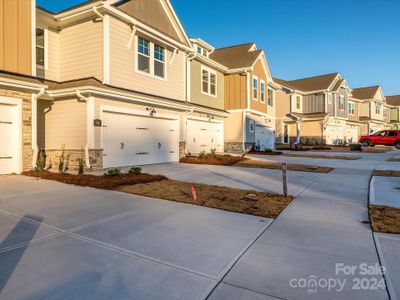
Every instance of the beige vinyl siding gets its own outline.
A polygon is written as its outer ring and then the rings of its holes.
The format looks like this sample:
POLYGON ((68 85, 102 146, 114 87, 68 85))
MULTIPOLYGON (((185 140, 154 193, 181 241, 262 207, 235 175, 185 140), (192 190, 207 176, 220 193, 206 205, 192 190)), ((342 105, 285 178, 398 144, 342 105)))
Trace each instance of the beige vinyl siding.
MULTIPOLYGON (((348 114, 348 120, 353 121, 357 121, 355 122, 359 121, 359 113, 360 103, 356 101, 350 100, 349 101, 349 102, 353 102, 354 104, 354 115, 348 114)), ((348 104, 346 108, 348 111, 348 104)))
MULTIPOLYGON (((135 59, 137 45, 136 44, 136 38, 128 50, 128 44, 131 34, 131 28, 125 23, 110 16, 110 81, 111 85, 118 86, 142 92, 184 101, 185 95, 185 53, 181 51, 175 55, 174 62, 170 64, 172 56, 172 49, 167 48, 166 71, 166 80, 156 78, 136 72, 135 59)), ((148 39, 152 42, 155 42, 163 47, 162 43, 148 39)))
POLYGON ((193 60, 190 67, 191 73, 190 78, 191 76, 191 88, 190 86, 191 94, 191 102, 201 105, 219 109, 224 109, 224 76, 222 73, 215 70, 211 68, 206 66, 195 60, 193 60), (217 72, 217 92, 216 97, 202 93, 202 76, 201 69, 202 71, 202 66, 213 71, 217 72))
POLYGON ((77 99, 67 99, 65 100, 49 101, 43 100, 39 100, 38 105, 38 144, 40 148, 45 148, 50 150, 57 149, 61 149, 62 145, 65 145, 65 149, 74 149, 78 150, 85 147, 86 143, 87 128, 86 121, 86 103, 78 101, 77 99))
POLYGON ((370 115, 370 102, 368 101, 364 102, 359 103, 359 117, 369 117, 370 115))
POLYGON ((225 134, 224 139, 225 137, 225 142, 243 142, 243 114, 242 110, 237 112, 230 112, 230 116, 224 120, 224 130, 225 134))
POLYGON ((225 110, 239 109, 243 109, 247 107, 247 91, 246 87, 247 83, 246 84, 247 79, 246 75, 236 74, 230 75, 225 75, 224 79, 225 83, 224 87, 225 87, 224 95, 225 101, 225 110))
POLYGON ((59 61, 60 63, 59 57, 60 53, 59 49, 60 37, 59 32, 53 29, 49 28, 48 29, 48 63, 47 69, 45 72, 45 78, 48 79, 52 80, 59 81, 59 61))
POLYGON ((89 21, 63 29, 60 33, 59 72, 59 79, 63 81, 80 78, 91 77, 95 77, 102 81, 103 57, 103 51, 102 47, 103 43, 103 23, 90 20, 89 21))

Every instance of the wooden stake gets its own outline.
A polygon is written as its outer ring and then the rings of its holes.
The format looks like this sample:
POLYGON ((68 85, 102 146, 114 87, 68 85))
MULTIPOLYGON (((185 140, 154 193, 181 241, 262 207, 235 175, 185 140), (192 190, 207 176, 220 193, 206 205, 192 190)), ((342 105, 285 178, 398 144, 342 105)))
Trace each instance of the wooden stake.
POLYGON ((288 193, 287 190, 287 165, 286 163, 282 163, 282 175, 283 189, 283 193, 286 197, 288 193))

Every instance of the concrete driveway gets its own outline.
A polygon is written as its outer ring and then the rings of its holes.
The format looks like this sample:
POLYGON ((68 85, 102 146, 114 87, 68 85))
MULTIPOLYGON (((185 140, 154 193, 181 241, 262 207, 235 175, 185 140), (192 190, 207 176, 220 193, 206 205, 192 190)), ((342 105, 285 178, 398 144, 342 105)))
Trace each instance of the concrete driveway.
POLYGON ((118 299, 203 299, 209 294, 237 260, 270 224, 270 219, 226 212, 218 210, 131 195, 122 193, 78 187, 19 176, 0 177, 0 299, 63 299, 67 298, 118 299))

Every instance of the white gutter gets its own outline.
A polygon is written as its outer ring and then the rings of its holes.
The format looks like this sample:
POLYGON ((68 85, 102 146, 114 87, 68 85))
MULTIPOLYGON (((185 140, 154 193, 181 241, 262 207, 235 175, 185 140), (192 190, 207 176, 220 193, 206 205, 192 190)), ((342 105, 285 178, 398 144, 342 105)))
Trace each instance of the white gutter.
MULTIPOLYGON (((91 168, 90 161, 89 148, 90 146, 88 141, 90 137, 88 136, 86 137, 85 152, 85 163, 87 168, 91 168)), ((91 101, 89 98, 83 96, 79 90, 76 91, 76 96, 87 104, 87 112, 89 111, 89 107, 88 106, 90 105, 91 101)), ((92 124, 89 124, 90 120, 86 120, 89 127, 92 124)))
POLYGON ((39 150, 37 142, 37 99, 43 95, 45 94, 45 89, 46 88, 42 87, 39 92, 39 93, 31 95, 31 142, 33 151, 32 162, 32 166, 33 170, 36 167, 37 163, 38 156, 39 150))

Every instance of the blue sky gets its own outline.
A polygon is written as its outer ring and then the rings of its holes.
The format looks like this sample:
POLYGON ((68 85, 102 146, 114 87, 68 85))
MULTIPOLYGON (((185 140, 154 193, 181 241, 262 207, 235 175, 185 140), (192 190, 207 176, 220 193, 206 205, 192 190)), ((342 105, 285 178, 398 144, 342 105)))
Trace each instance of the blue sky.
MULTIPOLYGON (((370 85, 382 85, 386 95, 400 94, 400 0, 246 0, 202 0, 200 6, 198 0, 171 0, 174 7, 189 36, 202 38, 216 47, 221 47, 255 41, 259 48, 265 49, 270 68, 273 75, 287 80, 339 71, 353 88, 370 85)), ((53 11, 57 11, 81 2, 83 0, 37 0, 37 4, 53 11)))

